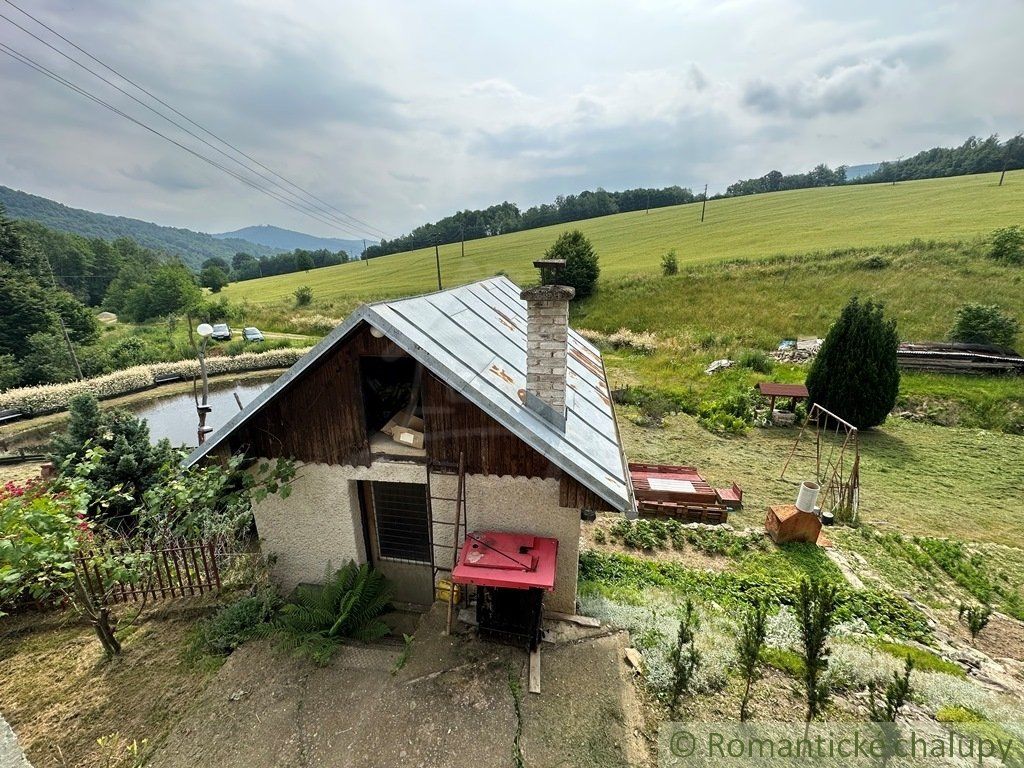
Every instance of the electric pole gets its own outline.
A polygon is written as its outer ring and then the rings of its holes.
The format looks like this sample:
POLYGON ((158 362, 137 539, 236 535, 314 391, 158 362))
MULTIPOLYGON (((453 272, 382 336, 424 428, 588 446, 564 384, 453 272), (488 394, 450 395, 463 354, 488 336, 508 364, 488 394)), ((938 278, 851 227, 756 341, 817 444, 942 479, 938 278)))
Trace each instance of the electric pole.
POLYGON ((437 274, 437 278, 438 290, 442 290, 441 268, 440 264, 439 255, 439 246, 435 237, 435 257, 437 274))
MULTIPOLYGON (((57 316, 63 337, 70 357, 73 363, 76 373, 77 379, 80 381, 84 380, 83 373, 63 318, 58 310, 57 316)), ((48 254, 44 252, 43 255, 47 265, 53 287, 56 291, 58 288, 49 258, 48 254)))
POLYGON ((464 221, 461 226, 461 257, 465 257, 465 236, 464 232, 465 228, 464 221))
POLYGON ((706 183, 705 188, 703 196, 702 208, 701 219, 701 223, 703 223, 705 218, 705 214, 707 198, 708 185, 706 183))

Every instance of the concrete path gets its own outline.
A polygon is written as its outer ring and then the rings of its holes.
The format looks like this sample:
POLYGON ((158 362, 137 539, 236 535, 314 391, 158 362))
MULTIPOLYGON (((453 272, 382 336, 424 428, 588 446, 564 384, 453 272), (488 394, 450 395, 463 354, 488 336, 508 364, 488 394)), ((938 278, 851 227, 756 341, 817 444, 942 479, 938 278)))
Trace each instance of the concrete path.
POLYGON ((233 654, 192 711, 170 735, 149 764, 155 768, 215 765, 224 768, 308 768, 356 766, 423 766, 427 768, 460 768, 465 765, 516 766, 512 745, 521 722, 521 745, 527 765, 625 766, 635 762, 634 729, 639 717, 631 680, 621 660, 623 637, 598 631, 578 632, 569 640, 542 648, 543 694, 526 694, 526 653, 517 649, 479 641, 468 633, 449 637, 442 635, 444 611, 435 609, 423 615, 406 666, 394 671, 402 648, 352 646, 343 648, 327 668, 319 668, 281 655, 264 643, 249 644, 233 654), (521 687, 521 716, 517 717, 510 676, 521 687))

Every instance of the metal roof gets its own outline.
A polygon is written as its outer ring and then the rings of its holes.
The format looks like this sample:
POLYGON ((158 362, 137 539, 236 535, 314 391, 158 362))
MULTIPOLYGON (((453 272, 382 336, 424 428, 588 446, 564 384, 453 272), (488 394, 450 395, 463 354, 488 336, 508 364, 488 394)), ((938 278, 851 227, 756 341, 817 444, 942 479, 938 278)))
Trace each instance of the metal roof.
POLYGON ((633 514, 634 501, 600 351, 570 328, 566 396, 567 414, 564 432, 522 405, 518 392, 526 386, 526 302, 520 299, 520 288, 506 277, 497 277, 427 295, 363 305, 187 458, 186 467, 195 463, 224 441, 240 425, 297 379, 310 365, 328 353, 364 321, 381 332, 438 377, 564 471, 618 510, 633 514))

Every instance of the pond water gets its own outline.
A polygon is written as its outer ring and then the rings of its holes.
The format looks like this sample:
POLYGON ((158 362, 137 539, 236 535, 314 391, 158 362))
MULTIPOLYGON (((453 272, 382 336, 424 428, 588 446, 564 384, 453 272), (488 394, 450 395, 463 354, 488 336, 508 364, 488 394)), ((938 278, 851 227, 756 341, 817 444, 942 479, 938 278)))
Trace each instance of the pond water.
MULTIPOLYGON (((126 407, 138 416, 147 420, 153 442, 166 437, 175 446, 184 445, 192 447, 197 444, 198 419, 193 393, 189 392, 158 396, 149 401, 126 407)), ((216 429, 223 425, 240 410, 233 395, 237 394, 243 406, 247 404, 272 383, 275 377, 269 377, 265 380, 225 381, 211 382, 208 401, 213 410, 207 415, 206 424, 216 429)))

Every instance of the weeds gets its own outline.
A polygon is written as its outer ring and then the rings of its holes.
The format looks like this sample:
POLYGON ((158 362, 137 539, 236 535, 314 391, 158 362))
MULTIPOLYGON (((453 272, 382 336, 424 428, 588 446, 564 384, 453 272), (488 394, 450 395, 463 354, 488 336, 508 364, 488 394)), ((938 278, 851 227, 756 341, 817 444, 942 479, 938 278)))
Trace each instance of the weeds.
MULTIPOLYGON (((686 567, 678 563, 637 558, 620 554, 585 551, 580 554, 580 591, 583 595, 596 593, 642 601, 642 596, 650 587, 659 587, 709 603, 716 603, 729 610, 741 610, 757 602, 763 602, 771 612, 779 607, 794 605, 794 593, 805 573, 836 586, 836 620, 840 622, 859 620, 874 634, 922 642, 929 642, 933 636, 925 617, 900 596, 882 590, 850 588, 833 564, 819 552, 805 554, 796 547, 769 555, 756 552, 749 553, 740 560, 735 570, 716 572, 686 567)), ((815 545, 805 545, 814 551, 815 545)))
POLYGON ((521 740, 523 727, 522 716, 522 689, 519 676, 510 665, 507 672, 508 686, 513 699, 513 704, 516 721, 516 727, 512 747, 512 757, 515 768, 525 768, 525 759, 522 749, 521 740))
POLYGON ((742 367, 747 368, 756 372, 766 374, 771 373, 774 368, 775 360, 762 350, 750 349, 745 349, 740 352, 737 358, 737 364, 742 367))
POLYGON ((392 675, 395 675, 404 668, 411 654, 414 637, 415 636, 403 633, 403 648, 398 657, 392 669, 392 675))

